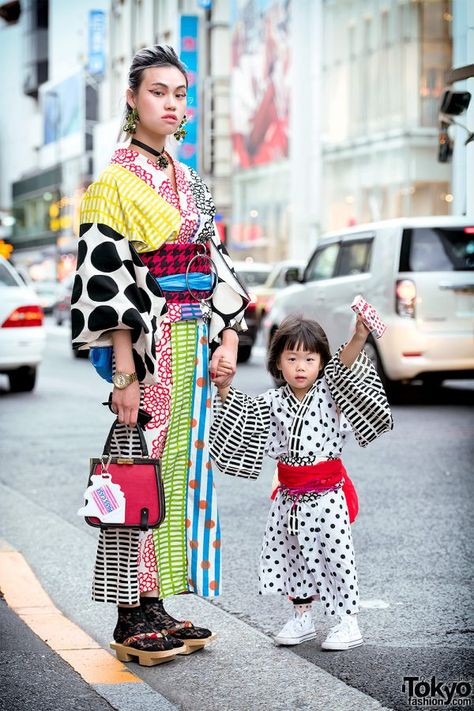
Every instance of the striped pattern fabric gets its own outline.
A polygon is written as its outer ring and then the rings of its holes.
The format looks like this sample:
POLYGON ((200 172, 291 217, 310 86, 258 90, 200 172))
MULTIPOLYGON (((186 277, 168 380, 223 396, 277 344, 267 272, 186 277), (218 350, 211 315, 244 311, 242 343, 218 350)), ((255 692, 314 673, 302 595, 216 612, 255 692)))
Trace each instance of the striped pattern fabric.
POLYGON ((350 369, 343 364, 339 357, 340 350, 331 360, 325 368, 325 376, 333 398, 350 423, 359 446, 365 447, 383 433, 390 431, 393 427, 393 420, 391 410, 381 381, 372 363, 364 351, 360 353, 357 359, 350 369))
POLYGON ((83 198, 81 208, 81 222, 86 223, 100 223, 108 225, 131 241, 139 252, 157 249, 165 242, 178 235, 181 223, 181 217, 179 211, 136 175, 122 166, 111 163, 101 174, 95 182, 90 185, 83 198))
POLYGON ((186 517, 186 495, 188 474, 189 448, 191 436, 190 425, 195 367, 197 332, 197 325, 195 321, 185 321, 172 324, 171 329, 173 380, 170 421, 162 461, 162 472, 166 504, 166 517, 160 528, 153 531, 161 596, 164 597, 188 590, 187 572, 186 533, 183 523, 186 517))
POLYGON ((128 529, 108 529, 100 532, 95 565, 92 589, 92 599, 98 602, 109 602, 117 604, 133 604, 139 599, 138 576, 138 549, 139 531, 128 529))
POLYGON ((265 446, 269 435, 270 419, 270 406, 262 397, 250 398, 242 392, 231 389, 224 404, 217 395, 214 401, 214 409, 210 432, 210 453, 219 470, 224 473, 249 479, 256 479, 261 471, 265 446))
POLYGON ((193 384, 193 397, 191 421, 192 428, 189 455, 188 493, 186 522, 188 566, 188 585, 190 590, 204 596, 211 597, 219 595, 221 591, 220 571, 221 555, 221 534, 217 508, 217 501, 208 446, 209 436, 209 423, 211 411, 210 388, 208 376, 208 365, 209 355, 207 325, 199 321, 197 339, 196 377, 193 384))
MULTIPOLYGON (((108 602, 118 604, 135 604, 139 598, 138 571, 138 548, 140 531, 120 528, 100 530, 92 587, 92 600, 99 602, 108 602)), ((139 457, 142 453, 137 432, 123 425, 118 425, 115 430, 110 449, 112 456, 126 455, 139 457)))

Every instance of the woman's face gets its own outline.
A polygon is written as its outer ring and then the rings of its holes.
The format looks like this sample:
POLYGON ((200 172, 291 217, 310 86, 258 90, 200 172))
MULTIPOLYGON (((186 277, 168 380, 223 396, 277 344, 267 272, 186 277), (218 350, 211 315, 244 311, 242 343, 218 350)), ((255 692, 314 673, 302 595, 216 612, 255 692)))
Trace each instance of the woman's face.
POLYGON ((137 125, 137 134, 142 133, 160 135, 170 135, 176 131, 185 113, 186 107, 186 81, 184 76, 175 66, 167 66, 163 67, 151 67, 144 70, 141 83, 136 94, 131 89, 127 89, 127 100, 130 107, 138 109, 139 121, 137 125))

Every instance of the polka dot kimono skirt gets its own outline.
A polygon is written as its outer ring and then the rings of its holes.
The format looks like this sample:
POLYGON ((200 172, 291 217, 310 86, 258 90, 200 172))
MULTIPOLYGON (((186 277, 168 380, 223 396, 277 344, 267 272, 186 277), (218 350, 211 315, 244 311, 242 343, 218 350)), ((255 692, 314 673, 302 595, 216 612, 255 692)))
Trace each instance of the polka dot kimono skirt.
POLYGON ((293 598, 306 598, 319 595, 325 615, 331 616, 357 613, 359 597, 357 577, 349 516, 343 490, 339 489, 321 494, 302 494, 297 502, 282 490, 278 492, 269 513, 260 559, 259 590, 262 595, 277 593, 293 598), (291 533, 289 527, 289 514, 295 505, 298 521, 297 534, 291 533))

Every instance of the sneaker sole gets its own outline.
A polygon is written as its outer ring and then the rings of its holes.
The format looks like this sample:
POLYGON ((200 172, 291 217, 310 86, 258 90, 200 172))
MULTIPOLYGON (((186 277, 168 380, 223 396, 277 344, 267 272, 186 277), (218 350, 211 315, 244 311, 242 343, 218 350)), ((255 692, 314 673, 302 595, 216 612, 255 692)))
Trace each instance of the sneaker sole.
POLYGON ((321 643, 321 649, 328 651, 346 651, 353 648, 357 647, 363 644, 363 640, 362 638, 355 640, 348 643, 326 642, 321 643))
POLYGON ((298 638, 281 638, 275 637, 274 640, 275 645, 280 646, 294 646, 315 638, 317 635, 316 631, 302 636, 298 638))

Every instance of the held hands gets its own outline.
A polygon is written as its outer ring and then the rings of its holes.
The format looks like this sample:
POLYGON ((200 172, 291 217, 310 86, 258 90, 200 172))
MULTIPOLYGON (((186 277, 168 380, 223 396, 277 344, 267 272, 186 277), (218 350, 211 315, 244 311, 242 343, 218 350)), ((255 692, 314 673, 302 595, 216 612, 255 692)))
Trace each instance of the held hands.
POLYGON ((235 372, 235 366, 229 361, 222 357, 219 362, 216 371, 216 377, 212 380, 217 386, 219 390, 224 389, 228 389, 233 379, 235 372))
POLYGON ((224 345, 220 345, 215 351, 210 364, 210 369, 211 381, 219 388, 223 388, 229 386, 236 372, 237 348, 231 347, 224 345))
POLYGON ((140 402, 140 387, 139 382, 135 381, 123 389, 114 388, 112 395, 112 401, 111 410, 117 415, 119 423, 134 427, 136 426, 139 406, 140 402))

